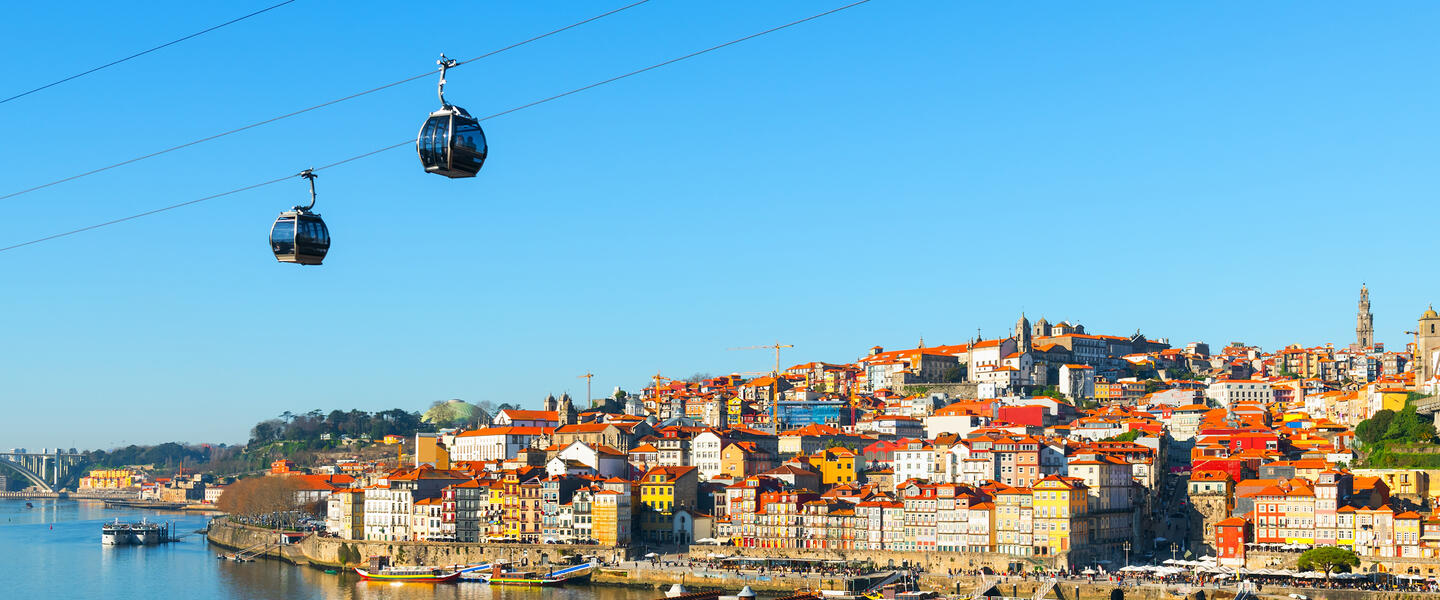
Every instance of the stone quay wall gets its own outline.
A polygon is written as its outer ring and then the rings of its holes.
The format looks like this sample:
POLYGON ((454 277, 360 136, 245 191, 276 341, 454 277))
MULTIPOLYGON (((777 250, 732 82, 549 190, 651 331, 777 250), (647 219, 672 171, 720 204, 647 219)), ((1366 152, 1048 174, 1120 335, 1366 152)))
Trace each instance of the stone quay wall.
POLYGON ((207 539, 214 544, 233 551, 268 548, 262 555, 295 563, 336 567, 355 566, 355 556, 363 563, 368 556, 389 556, 394 565, 414 565, 482 564, 499 559, 532 566, 550 564, 558 565, 572 563, 582 556, 593 555, 607 561, 628 559, 627 549, 589 545, 532 544, 487 544, 349 540, 311 535, 296 544, 278 545, 282 534, 273 530, 237 524, 224 519, 215 519, 207 531, 207 539), (341 559, 342 552, 353 560, 347 563, 341 559))
POLYGON ((729 557, 741 557, 763 559, 805 559, 859 561, 869 561, 881 568, 919 567, 931 573, 948 573, 952 570, 963 571, 988 567, 997 572, 1014 570, 1027 572, 1038 566, 1044 569, 1062 568, 1068 565, 1065 555, 1041 557, 1023 557, 994 553, 952 552, 909 552, 882 550, 781 549, 722 546, 692 546, 689 555, 692 560, 706 560, 709 554, 723 554, 729 557))

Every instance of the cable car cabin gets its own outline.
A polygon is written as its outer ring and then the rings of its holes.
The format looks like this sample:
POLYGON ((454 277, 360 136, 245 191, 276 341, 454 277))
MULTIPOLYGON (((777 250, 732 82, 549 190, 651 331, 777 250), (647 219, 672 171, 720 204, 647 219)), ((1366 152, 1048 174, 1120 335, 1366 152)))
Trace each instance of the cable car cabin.
POLYGON ((481 168, 486 158, 488 149, 484 133, 478 122, 463 109, 455 106, 448 106, 432 113, 423 126, 417 139, 417 150, 426 171, 452 178, 474 177, 481 168))
POLYGON ((319 214, 300 210, 281 212, 270 232, 270 243, 276 259, 283 263, 295 263, 305 265, 320 265, 327 253, 330 246, 330 239, 327 227, 319 214))

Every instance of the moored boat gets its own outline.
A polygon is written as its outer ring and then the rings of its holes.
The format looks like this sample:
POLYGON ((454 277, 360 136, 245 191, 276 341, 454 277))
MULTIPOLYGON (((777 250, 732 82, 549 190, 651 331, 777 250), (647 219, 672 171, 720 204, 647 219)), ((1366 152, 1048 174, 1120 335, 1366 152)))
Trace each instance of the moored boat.
POLYGON ((460 577, 461 573, 458 569, 427 566, 395 566, 389 565, 389 557, 381 556, 371 557, 368 568, 355 567, 355 571, 362 579, 370 581, 432 583, 452 582, 460 577))
POLYGON ((529 587, 550 586, 562 585, 567 583, 584 581, 589 579, 594 569, 594 563, 588 563, 546 573, 527 571, 501 571, 502 565, 497 563, 492 566, 491 572, 484 580, 493 585, 525 586, 529 587))
POLYGON ((117 518, 115 522, 102 524, 102 545, 152 545, 173 540, 165 524, 144 522, 136 523, 122 523, 117 518))

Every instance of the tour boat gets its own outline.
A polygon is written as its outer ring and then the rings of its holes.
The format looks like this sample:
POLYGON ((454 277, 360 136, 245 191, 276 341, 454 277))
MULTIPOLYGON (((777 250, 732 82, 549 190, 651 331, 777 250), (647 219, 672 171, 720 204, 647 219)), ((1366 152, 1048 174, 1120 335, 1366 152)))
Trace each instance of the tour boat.
POLYGON ((356 567, 355 571, 362 579, 370 581, 403 582, 422 582, 429 583, 450 582, 460 577, 460 572, 447 570, 435 567, 419 566, 392 566, 373 571, 364 568, 356 567))
POLYGON ((494 566, 492 572, 485 580, 492 585, 529 586, 529 587, 562 585, 566 583, 588 580, 593 572, 594 563, 587 563, 548 573, 543 573, 527 571, 501 571, 498 563, 494 566))
POLYGON ((355 567, 355 571, 363 579, 369 581, 402 582, 422 582, 427 583, 450 582, 454 581, 460 577, 461 573, 459 569, 428 566, 390 566, 388 556, 372 556, 366 568, 355 567))
POLYGON ((121 523, 118 519, 112 523, 106 523, 102 525, 102 545, 152 545, 167 541, 171 538, 166 526, 158 523, 154 524, 143 521, 139 523, 121 523))

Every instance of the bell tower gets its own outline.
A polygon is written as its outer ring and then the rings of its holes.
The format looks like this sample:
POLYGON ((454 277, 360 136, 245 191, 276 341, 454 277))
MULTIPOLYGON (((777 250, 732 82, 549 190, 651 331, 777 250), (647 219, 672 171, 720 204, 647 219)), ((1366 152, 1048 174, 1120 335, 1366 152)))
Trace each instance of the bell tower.
POLYGON ((1440 314, 1431 306, 1422 315, 1418 321, 1418 327, 1415 332, 1416 385, 1419 385, 1437 375, 1437 359, 1440 359, 1440 314))
POLYGON ((1373 320, 1367 287, 1362 284, 1357 314, 1356 341, 1357 347, 1362 350, 1371 346, 1375 343, 1374 337, 1373 320))
POLYGON ((1032 331, 1030 322, 1023 313, 1016 325, 1015 330, 1015 337, 1017 345, 1016 351, 1022 354, 1026 354, 1030 352, 1032 347, 1031 340, 1032 331))

